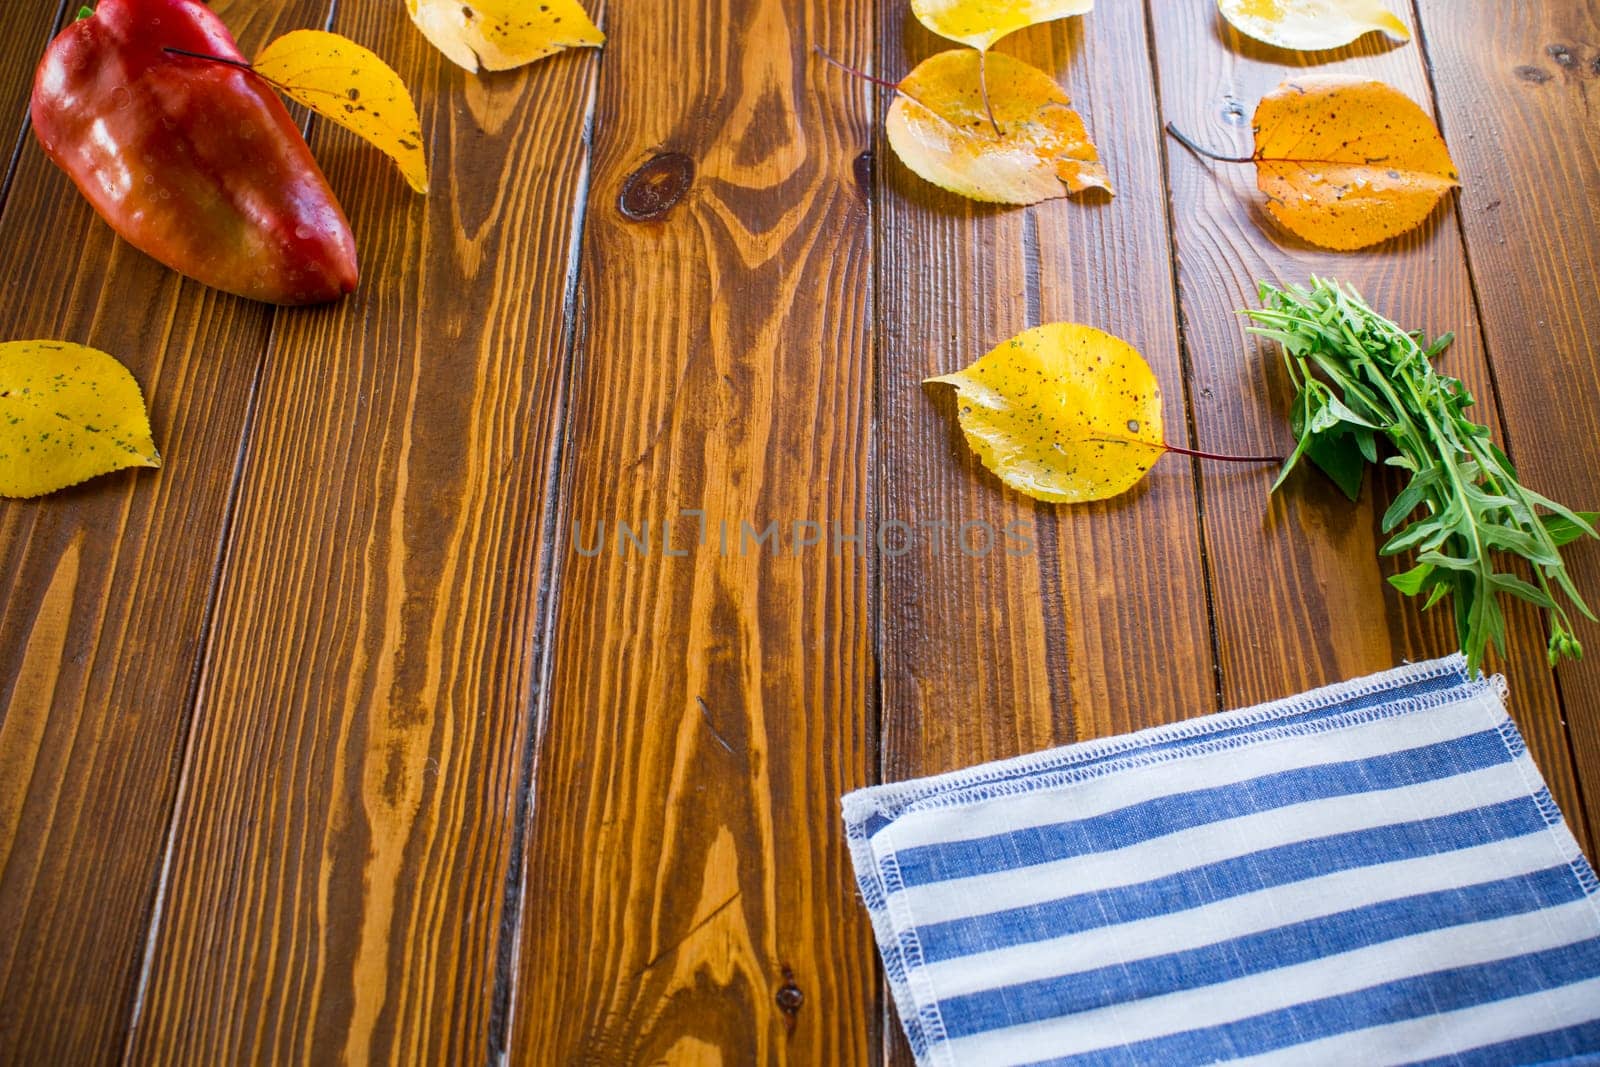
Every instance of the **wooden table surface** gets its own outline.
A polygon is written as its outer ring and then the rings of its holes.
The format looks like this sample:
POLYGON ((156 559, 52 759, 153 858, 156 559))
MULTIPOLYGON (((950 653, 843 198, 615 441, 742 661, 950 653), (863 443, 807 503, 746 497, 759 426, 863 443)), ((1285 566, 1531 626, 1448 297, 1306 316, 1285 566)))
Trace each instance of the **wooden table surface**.
MULTIPOLYGON (((811 47, 892 78, 942 47, 897 0, 605 0, 592 5, 610 43, 483 79, 451 66, 410 26, 400 0, 217 0, 248 54, 288 29, 328 25, 383 54, 416 91, 434 173, 433 195, 414 198, 387 160, 321 122, 309 138, 355 225, 364 277, 356 295, 328 309, 275 311, 188 283, 112 237, 27 131, 26 98, 38 53, 79 1, 15 0, 1 7, 0 338, 65 338, 117 353, 145 386, 166 468, 111 476, 47 499, 0 505, 0 1064, 485 1064, 908 1063, 843 847, 838 798, 844 791, 1276 697, 1454 649, 1447 613, 1425 615, 1385 586, 1375 518, 1396 486, 1383 479, 1354 507, 1310 473, 1269 499, 1270 471, 1164 460, 1138 490, 1102 506, 1040 506, 1003 488, 964 447, 949 396, 920 384, 1039 321, 1081 320, 1131 340, 1163 381, 1172 438, 1218 451, 1283 450, 1289 397, 1276 352, 1245 337, 1236 315, 1260 278, 1342 277, 1406 325, 1459 335, 1443 366, 1468 381, 1532 487, 1576 505, 1600 504, 1600 134, 1600 0, 1397 0, 1417 39, 1302 57, 1241 40, 1204 0, 1103 0, 1093 15, 1019 33, 999 46, 1056 74, 1083 112, 1119 192, 1013 210, 971 204, 921 183, 893 158, 878 131, 888 95, 819 62, 811 47), (1324 254, 1283 236, 1263 213, 1250 168, 1204 163, 1162 137, 1165 119, 1215 145, 1247 147, 1253 103, 1295 68, 1381 76, 1435 110, 1464 186, 1419 232, 1366 254, 1324 254), (659 153, 655 192, 693 171, 683 199, 660 219, 633 222, 618 210, 625 183, 659 153), (1025 531, 1032 551, 960 552, 961 523, 1025 531), (650 525, 650 552, 616 536, 650 525), (777 522, 780 540, 739 542, 777 522)), ((1515 716, 1581 841, 1600 827, 1600 626, 1580 627, 1592 658, 1548 671, 1540 618, 1518 609, 1506 660, 1515 716)), ((1571 550, 1577 584, 1600 602, 1600 550, 1571 550)))

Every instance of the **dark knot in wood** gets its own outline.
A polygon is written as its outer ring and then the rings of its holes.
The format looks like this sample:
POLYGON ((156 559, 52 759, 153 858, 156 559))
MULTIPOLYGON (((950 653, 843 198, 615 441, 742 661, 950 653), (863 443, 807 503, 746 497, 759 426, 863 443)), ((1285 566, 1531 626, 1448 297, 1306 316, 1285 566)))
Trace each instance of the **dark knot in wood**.
POLYGON ((619 209, 623 216, 633 221, 652 221, 664 218, 682 198, 692 183, 695 172, 694 163, 688 156, 677 152, 667 152, 656 155, 631 174, 625 182, 619 200, 619 209))
POLYGON ((782 971, 784 982, 776 991, 774 998, 777 1006, 784 1015, 787 1031, 793 1034, 798 1014, 805 1000, 804 993, 794 980, 794 975, 790 966, 784 965, 782 971))

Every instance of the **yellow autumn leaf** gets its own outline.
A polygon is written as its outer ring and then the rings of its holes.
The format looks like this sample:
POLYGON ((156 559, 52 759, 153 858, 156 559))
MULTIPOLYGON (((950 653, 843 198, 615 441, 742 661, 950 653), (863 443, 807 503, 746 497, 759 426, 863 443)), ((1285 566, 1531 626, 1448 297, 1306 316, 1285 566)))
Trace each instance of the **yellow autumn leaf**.
POLYGON ((492 71, 513 69, 570 47, 595 47, 604 43, 605 37, 576 0, 406 0, 409 16, 430 42, 452 61, 472 73, 482 68, 492 71))
POLYGON ((1255 114, 1255 157, 1258 187, 1268 197, 1268 210, 1287 230, 1316 245, 1337 250, 1361 249, 1407 232, 1424 222, 1441 198, 1460 183, 1447 147, 1431 117, 1408 97, 1383 82, 1340 75, 1305 76, 1284 83, 1260 102, 1255 114))
POLYGON ((1382 0, 1218 0, 1220 11, 1229 22, 1244 34, 1268 44, 1293 50, 1312 51, 1337 48, 1352 43, 1369 32, 1378 31, 1399 42, 1410 41, 1411 33, 1406 23, 1392 12, 1382 0))
POLYGON ((426 194, 429 182, 419 118, 410 94, 399 75, 373 52, 338 34, 314 30, 295 30, 274 40, 254 59, 253 68, 287 95, 372 144, 394 160, 412 189, 426 194))
POLYGON ((41 340, 0 343, 0 496, 19 498, 37 497, 125 467, 160 467, 141 390, 129 370, 105 352, 66 342, 41 340))
POLYGON ((946 38, 984 51, 1005 35, 1035 24, 1090 12, 1095 0, 912 0, 912 8, 916 16, 929 30, 946 38))
POLYGON ((926 180, 971 199, 996 203, 1029 204, 1094 187, 1112 191, 1111 183, 1081 120, 1064 91, 1046 73, 1006 54, 992 53, 984 60, 971 49, 957 49, 935 55, 917 66, 901 83, 885 122, 889 144, 908 167, 926 180), (980 61, 987 63, 987 82, 994 121, 985 107, 979 72, 980 61))
POLYGON ((1114 497, 1137 484, 1164 452, 1161 391, 1156 377, 1142 356, 1126 342, 1090 326, 1055 322, 1030 329, 1003 343, 963 371, 926 380, 956 387, 959 422, 968 441, 986 467, 1013 489, 1048 502, 1084 502, 1114 497))

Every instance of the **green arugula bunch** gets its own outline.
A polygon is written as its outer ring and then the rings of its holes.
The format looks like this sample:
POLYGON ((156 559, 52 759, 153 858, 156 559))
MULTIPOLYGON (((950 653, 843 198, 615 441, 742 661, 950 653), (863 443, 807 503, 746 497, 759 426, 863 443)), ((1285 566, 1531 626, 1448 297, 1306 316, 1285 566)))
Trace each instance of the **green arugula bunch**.
POLYGON ((1490 642, 1504 655, 1505 623, 1499 593, 1517 597, 1544 609, 1548 617, 1550 662, 1583 654, 1566 607, 1555 598, 1558 589, 1585 618, 1596 618, 1573 585, 1559 549, 1582 536, 1595 537, 1596 513, 1578 513, 1521 485, 1509 457, 1492 441, 1490 431, 1462 414, 1475 400, 1459 380, 1439 374, 1430 362, 1454 340, 1447 334, 1430 342, 1375 312, 1356 292, 1338 283, 1314 278, 1309 288, 1260 283, 1261 309, 1243 312, 1257 324, 1250 332, 1279 341, 1296 394, 1290 421, 1298 443, 1273 488, 1306 456, 1355 500, 1366 464, 1378 462, 1380 437, 1393 451, 1382 462, 1408 472, 1409 482, 1381 518, 1382 532, 1393 534, 1380 551, 1385 557, 1414 550, 1417 565, 1388 579, 1401 593, 1426 597, 1425 609, 1451 595, 1459 638, 1472 671, 1478 670, 1490 642), (1496 568, 1496 551, 1523 558, 1530 566, 1534 582, 1496 568))

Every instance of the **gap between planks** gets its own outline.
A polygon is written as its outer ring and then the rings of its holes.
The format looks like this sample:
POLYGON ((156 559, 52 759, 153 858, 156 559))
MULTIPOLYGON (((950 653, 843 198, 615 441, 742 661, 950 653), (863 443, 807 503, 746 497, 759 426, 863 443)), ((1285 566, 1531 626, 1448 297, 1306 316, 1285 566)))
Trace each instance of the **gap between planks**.
MULTIPOLYGON (((8 202, 16 173, 18 169, 24 146, 31 131, 31 89, 23 103, 23 115, 15 141, 9 154, 3 182, 0 182, 0 215, 3 213, 8 202)), ((50 33, 50 40, 60 33, 66 11, 71 0, 61 0, 50 33)))
MULTIPOLYGON (((575 369, 588 337, 579 324, 583 295, 581 273, 583 244, 592 189, 594 137, 600 79, 604 71, 605 49, 592 50, 584 116, 580 168, 569 231, 567 274, 564 282, 562 356, 555 423, 556 432, 545 480, 545 495, 555 504, 548 508, 541 543, 544 554, 536 587, 541 600, 534 632, 534 672, 525 712, 533 718, 526 731, 513 824, 513 838, 507 870, 502 921, 496 948, 487 1046, 492 1063, 507 1063, 512 1042, 527 891, 527 863, 531 840, 540 752, 550 719, 549 684, 554 667, 553 640, 564 573, 561 530, 568 514, 570 470, 565 461, 571 437, 570 400, 575 369)), ((604 31, 607 9, 601 0, 595 22, 604 31)))
MULTIPOLYGON (((1151 89, 1158 113, 1158 150, 1166 211, 1168 262, 1178 356, 1182 374, 1186 433, 1191 448, 1200 448, 1193 396, 1193 364, 1179 279, 1180 271, 1175 220, 1175 200, 1171 178, 1170 147, 1160 115, 1162 97, 1152 4, 1157 0, 1145 0, 1143 21, 1151 89)), ((1210 554, 1206 523, 1203 462, 1197 457, 1190 457, 1196 520, 1196 534, 1203 582, 1213 675, 1214 711, 1226 711, 1225 683, 1216 605, 1214 566, 1210 554)))

